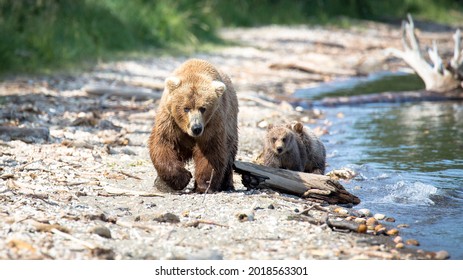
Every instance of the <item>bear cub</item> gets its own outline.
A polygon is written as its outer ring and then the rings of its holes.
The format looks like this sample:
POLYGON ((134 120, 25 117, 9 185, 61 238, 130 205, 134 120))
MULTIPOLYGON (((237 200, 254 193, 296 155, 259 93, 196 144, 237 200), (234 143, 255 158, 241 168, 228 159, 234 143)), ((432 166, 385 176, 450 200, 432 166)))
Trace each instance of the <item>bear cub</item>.
POLYGON ((195 165, 194 184, 196 192, 212 192, 233 189, 232 168, 237 151, 238 143, 238 130, 237 125, 238 103, 236 93, 228 76, 217 69, 207 61, 191 58, 174 71, 172 75, 166 79, 164 91, 156 114, 155 121, 148 143, 151 160, 158 174, 154 186, 163 191, 174 191, 183 190, 189 183, 193 175, 185 167, 186 163, 192 159, 195 165))
POLYGON ((326 156, 326 151, 324 145, 316 135, 310 130, 304 127, 302 123, 295 122, 287 125, 269 126, 268 128, 263 151, 256 160, 259 164, 275 168, 279 168, 302 172, 324 174, 325 170, 326 156))

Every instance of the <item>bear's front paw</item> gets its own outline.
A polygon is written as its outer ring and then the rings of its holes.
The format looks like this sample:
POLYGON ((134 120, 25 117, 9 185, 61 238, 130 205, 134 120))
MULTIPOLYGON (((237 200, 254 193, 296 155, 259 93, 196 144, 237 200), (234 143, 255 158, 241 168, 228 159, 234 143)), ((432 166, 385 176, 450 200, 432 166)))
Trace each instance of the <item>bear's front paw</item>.
POLYGON ((189 183, 192 177, 192 173, 187 170, 183 168, 182 169, 178 169, 176 173, 175 174, 171 174, 168 176, 161 176, 161 174, 158 174, 158 176, 155 180, 154 185, 157 189, 163 192, 173 192, 182 190, 186 188, 186 187, 189 183))

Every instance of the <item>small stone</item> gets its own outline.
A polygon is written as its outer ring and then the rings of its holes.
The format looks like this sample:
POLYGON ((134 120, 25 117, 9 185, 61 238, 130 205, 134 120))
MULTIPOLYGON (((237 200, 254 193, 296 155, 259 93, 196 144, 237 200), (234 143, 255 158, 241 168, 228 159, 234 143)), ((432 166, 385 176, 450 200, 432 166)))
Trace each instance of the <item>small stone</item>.
POLYGON ((176 215, 168 212, 168 213, 161 214, 153 218, 154 221, 165 223, 179 223, 180 221, 179 217, 176 215))
POLYGON ((264 120, 264 121, 259 122, 257 125, 259 128, 267 128, 269 124, 268 122, 264 120))
POLYGON ((379 224, 375 226, 374 230, 377 232, 381 230, 385 230, 386 229, 383 225, 379 224))
POLYGON ((358 213, 360 216, 361 217, 371 217, 372 215, 371 211, 368 209, 360 209, 359 208, 358 213))
POLYGON ((190 215, 190 211, 189 210, 185 210, 181 213, 182 217, 189 217, 190 215))
POLYGON ((374 215, 374 218, 377 220, 382 220, 386 217, 384 216, 386 215, 378 213, 374 215))
POLYGON ((450 256, 448 252, 444 250, 442 250, 437 252, 436 251, 435 258, 437 260, 445 260, 450 258, 450 256))
POLYGON ((361 224, 358 226, 358 230, 357 228, 358 233, 366 233, 367 231, 367 226, 365 224, 361 224))
POLYGON ((397 236, 392 240, 396 243, 401 243, 403 240, 401 236, 397 236))
POLYGON ((93 233, 98 235, 102 237, 110 239, 111 237, 111 232, 107 227, 103 226, 96 226, 90 230, 90 233, 93 233))
POLYGON ((410 226, 407 224, 401 224, 397 225, 397 228, 407 228, 410 226))
POLYGON ((343 208, 339 207, 335 209, 334 208, 334 212, 339 214, 343 216, 347 216, 348 214, 348 210, 347 210, 343 208))
POLYGON ((253 221, 254 219, 254 214, 252 213, 239 213, 236 215, 238 219, 240 222, 253 221))
POLYGON ((388 230, 386 233, 386 234, 391 236, 396 235, 400 234, 398 233, 400 232, 396 229, 395 228, 388 230))
POLYGON ((366 220, 366 224, 367 226, 369 225, 376 226, 378 223, 376 219, 372 217, 371 217, 366 220))
POLYGON ((406 244, 409 245, 415 246, 419 246, 420 244, 417 240, 413 239, 408 239, 407 241, 406 239, 406 244))
POLYGON ((391 223, 395 222, 395 218, 391 217, 388 217, 384 220, 387 222, 391 222, 391 223))
POLYGON ((401 249, 405 247, 404 243, 400 242, 396 244, 395 247, 397 249, 401 249))
POLYGON ((269 204, 267 208, 272 210, 275 209, 275 208, 273 204, 270 204, 270 206, 269 204))
POLYGON ((355 218, 354 221, 355 222, 359 224, 366 224, 366 219, 364 218, 355 218))

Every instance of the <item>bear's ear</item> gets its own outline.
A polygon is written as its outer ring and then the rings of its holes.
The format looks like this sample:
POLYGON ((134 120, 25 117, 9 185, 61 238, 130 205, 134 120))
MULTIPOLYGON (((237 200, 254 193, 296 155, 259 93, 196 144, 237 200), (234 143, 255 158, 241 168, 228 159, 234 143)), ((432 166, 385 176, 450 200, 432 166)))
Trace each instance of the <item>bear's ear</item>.
POLYGON ((303 124, 300 122, 296 122, 293 126, 293 130, 297 132, 298 133, 302 133, 303 131, 303 124))
POLYGON ((173 76, 166 78, 165 83, 165 85, 169 91, 169 92, 172 91, 180 86, 181 82, 180 78, 173 76))
POLYGON ((226 85, 223 82, 215 80, 213 81, 212 82, 212 86, 217 94, 220 96, 224 93, 226 89, 226 85))

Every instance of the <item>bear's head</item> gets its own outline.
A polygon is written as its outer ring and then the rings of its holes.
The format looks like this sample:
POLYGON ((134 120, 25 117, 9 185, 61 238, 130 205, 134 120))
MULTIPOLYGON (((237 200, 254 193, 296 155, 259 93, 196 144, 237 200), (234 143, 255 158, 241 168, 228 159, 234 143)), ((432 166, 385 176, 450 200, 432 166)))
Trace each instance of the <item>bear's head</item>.
POLYGON ((177 124, 184 132, 193 137, 200 137, 217 109, 221 98, 226 89, 226 85, 222 82, 217 80, 212 80, 206 76, 198 75, 192 75, 184 78, 174 76, 166 79, 165 86, 165 91, 167 108, 177 124))
POLYGON ((295 137, 296 137, 295 133, 289 128, 285 126, 275 126, 269 125, 267 132, 267 143, 269 148, 276 154, 283 154, 291 149, 295 145, 294 141, 296 141, 295 137))

